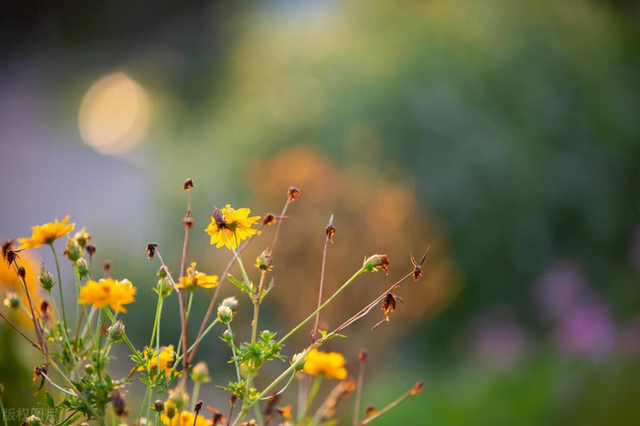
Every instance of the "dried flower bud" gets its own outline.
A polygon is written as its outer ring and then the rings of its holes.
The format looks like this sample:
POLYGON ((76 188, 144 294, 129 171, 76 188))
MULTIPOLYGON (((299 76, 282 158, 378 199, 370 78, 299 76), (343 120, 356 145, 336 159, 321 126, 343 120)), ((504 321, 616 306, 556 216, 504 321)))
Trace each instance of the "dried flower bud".
POLYGON ((368 356, 368 354, 366 350, 362 349, 359 353, 358 357, 361 362, 365 363, 368 356))
POLYGON ((230 405, 233 407, 235 407, 237 400, 237 395, 234 393, 233 392, 230 396, 230 405))
POLYGON ((211 381, 209 374, 209 370, 207 364, 202 361, 193 366, 191 373, 191 377, 195 382, 200 383, 206 383, 211 381))
POLYGON ((186 230, 187 229, 191 229, 195 223, 195 219, 191 216, 190 212, 187 212, 185 216, 183 218, 182 222, 186 230))
POLYGON ((220 305, 217 312, 217 316, 219 321, 224 324, 229 324, 233 319, 233 311, 228 306, 220 305))
POLYGON ((84 258, 80 258, 76 263, 76 266, 77 272, 80 277, 84 277, 88 276, 89 272, 89 266, 87 262, 84 258))
MULTIPOLYGON (((9 239, 2 244, 2 253, 3 259, 7 260, 7 255, 9 251, 12 251, 14 242, 14 239, 9 239)), ((12 262, 7 262, 10 263, 12 262)))
POLYGON ((376 409, 372 404, 368 404, 365 409, 367 416, 372 416, 378 413, 376 409))
POLYGON ((295 201, 295 199, 300 197, 301 195, 300 191, 297 187, 293 186, 290 186, 287 192, 287 196, 291 202, 295 201))
POLYGON ((74 236, 74 240, 76 240, 79 246, 83 249, 85 249, 86 245, 90 242, 91 238, 91 236, 87 233, 85 228, 82 228, 81 230, 77 232, 74 236))
POLYGON ((97 246, 96 246, 93 244, 87 244, 85 248, 86 251, 89 255, 90 259, 94 256, 97 250, 97 246))
POLYGON ((35 415, 32 415, 28 417, 24 419, 24 420, 21 424, 21 426, 43 426, 43 422, 42 421, 39 417, 35 415))
POLYGON ((268 213, 264 215, 262 219, 262 225, 273 225, 277 223, 277 219, 276 216, 272 213, 268 213))
POLYGON ((152 410, 160 413, 164 411, 165 407, 165 405, 163 401, 161 400, 156 400, 153 404, 151 408, 152 408, 152 410))
POLYGON ((265 271, 270 271, 272 268, 272 264, 273 260, 268 249, 265 249, 256 260, 256 262, 255 266, 259 269, 265 271))
POLYGON ((238 299, 234 296, 230 296, 230 297, 225 298, 221 303, 222 306, 226 306, 230 308, 233 312, 236 312, 238 307, 239 303, 238 299))
POLYGON ((19 294, 14 292, 7 292, 6 296, 3 303, 8 308, 13 309, 17 309, 19 308, 21 304, 21 300, 19 294))
POLYGON ((125 325, 119 320, 112 325, 107 329, 109 339, 112 343, 116 343, 122 340, 125 334, 125 325))
POLYGON ((325 233, 326 233, 328 239, 332 242, 333 242, 333 237, 336 231, 336 230, 333 224, 334 219, 334 215, 332 214, 328 223, 325 229, 325 233))
MULTIPOLYGON (((9 266, 13 263, 14 263, 17 258, 19 258, 19 256, 16 251, 15 251, 10 248, 5 252, 7 253, 3 253, 5 260, 9 266)), ((3 249, 4 251, 4 246, 3 249)))
POLYGON ((378 255, 380 254, 376 254, 364 260, 363 267, 367 272, 377 272, 378 270, 382 270, 388 273, 389 262, 386 254, 378 255))
POLYGON ((40 310, 43 320, 47 321, 49 318, 49 303, 47 300, 43 300, 40 305, 40 310))
POLYGON ((23 279, 27 278, 26 277, 26 269, 24 267, 20 266, 17 271, 17 274, 23 279))
POLYGON ((183 185, 183 191, 190 191, 193 187, 194 189, 194 183, 192 179, 191 178, 187 178, 183 185))
POLYGON ((53 275, 48 271, 44 268, 44 264, 41 264, 41 269, 38 278, 40 285, 44 290, 49 291, 53 288, 54 284, 55 284, 53 275))
POLYGON ((194 410, 196 413, 197 414, 201 411, 203 403, 203 401, 199 400, 198 400, 195 405, 194 410))
POLYGON ((117 390, 112 393, 111 398, 112 406, 114 411, 117 416, 123 416, 126 412, 126 405, 125 400, 122 394, 117 390))
POLYGON ((411 395, 415 395, 421 392, 423 388, 424 384, 424 382, 422 381, 418 381, 411 390, 411 395))
POLYGON ((102 269, 103 269, 103 276, 105 277, 109 277, 111 274, 113 270, 113 268, 112 264, 108 261, 104 261, 102 269))
POLYGON ((65 248, 64 255, 72 262, 77 262, 82 256, 82 249, 79 244, 75 239, 68 238, 65 248))
POLYGON ((147 254, 148 258, 150 261, 153 260, 153 259, 155 255, 156 249, 158 246, 158 244, 156 243, 151 242, 147 244, 146 249, 147 254))

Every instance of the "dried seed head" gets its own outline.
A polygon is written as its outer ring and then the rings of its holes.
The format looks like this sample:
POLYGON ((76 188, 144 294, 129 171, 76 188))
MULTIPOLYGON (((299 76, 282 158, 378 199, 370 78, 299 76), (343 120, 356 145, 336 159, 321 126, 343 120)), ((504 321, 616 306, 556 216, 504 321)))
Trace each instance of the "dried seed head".
POLYGON ((22 278, 24 279, 26 276, 26 271, 24 267, 20 266, 17 271, 18 275, 22 278))
POLYGON ((378 413, 376 409, 372 404, 368 404, 365 409, 367 416, 372 416, 378 413))
MULTIPOLYGON (((6 252, 7 253, 3 253, 5 261, 6 261, 9 266, 13 263, 14 263, 17 258, 19 258, 18 252, 13 250, 14 249, 9 248, 6 252)), ((4 246, 3 249, 4 251, 4 246)))
POLYGON ((191 229, 194 225, 195 223, 195 219, 191 216, 190 212, 187 212, 185 216, 183 218, 182 222, 186 230, 187 229, 191 229))
POLYGON ((235 407, 237 400, 237 395, 234 393, 233 392, 230 396, 230 405, 233 407, 235 407))
POLYGON ((154 257, 156 252, 156 247, 157 249, 158 245, 159 244, 151 242, 147 244, 146 248, 147 256, 150 261, 153 260, 154 257))
POLYGON ((152 409, 155 411, 160 413, 160 412, 164 411, 165 405, 163 401, 161 400, 156 400, 152 406, 152 409))
POLYGON ((190 191, 193 187, 194 189, 194 183, 192 179, 191 178, 187 178, 183 185, 183 191, 190 191))
POLYGON ((422 381, 418 381, 411 390, 411 395, 415 395, 421 392, 423 388, 424 384, 424 382, 422 381))
POLYGON ((336 231, 336 230, 333 224, 334 216, 333 214, 332 214, 328 223, 325 229, 325 232, 330 241, 333 242, 333 237, 336 231))
POLYGON ((378 255, 380 254, 376 254, 365 260, 363 266, 366 271, 371 272, 377 272, 378 270, 382 270, 388 274, 389 261, 386 254, 378 255))
POLYGON ((126 405, 125 400, 122 394, 117 389, 112 393, 111 398, 112 406, 114 411, 117 416, 123 416, 126 412, 126 405))
POLYGON ((301 196, 301 192, 300 191, 297 187, 293 186, 292 186, 290 187, 289 187, 287 192, 287 196, 291 202, 295 201, 295 199, 300 197, 301 196))
POLYGON ((86 251, 89 255, 90 259, 93 257, 97 250, 97 246, 96 246, 93 244, 87 244, 85 248, 86 251))
POLYGON ((108 261, 104 261, 102 269, 103 269, 103 276, 105 277, 109 277, 111 274, 113 270, 113 268, 112 264, 108 261))
POLYGON ((277 223, 277 219, 276 216, 272 213, 268 213, 264 215, 262 219, 262 225, 273 225, 277 223))
POLYGON ((226 306, 228 307, 234 312, 237 310, 239 303, 238 299, 234 296, 230 296, 230 297, 225 298, 221 303, 222 306, 226 306))
POLYGON ((2 253, 3 259, 7 260, 7 255, 9 251, 13 249, 14 239, 9 239, 2 244, 2 253))
POLYGON ((368 356, 368 354, 366 350, 364 349, 362 349, 359 353, 358 357, 360 361, 364 363, 366 360, 368 356))
POLYGON ((202 400, 198 400, 195 405, 194 410, 195 413, 196 411, 196 414, 200 412, 202 408, 203 402, 202 400))
POLYGON ((50 291, 53 287, 55 283, 53 275, 48 271, 44 268, 44 264, 41 264, 41 269, 38 278, 40 285, 45 291, 50 291))

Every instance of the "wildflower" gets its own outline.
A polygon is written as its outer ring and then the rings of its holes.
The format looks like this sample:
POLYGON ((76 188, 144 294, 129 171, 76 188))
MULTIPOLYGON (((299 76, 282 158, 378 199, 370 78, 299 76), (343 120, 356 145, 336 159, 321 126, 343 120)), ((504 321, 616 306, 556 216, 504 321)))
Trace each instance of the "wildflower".
POLYGON ((382 270, 388 273, 389 262, 386 254, 380 255, 376 254, 364 260, 363 267, 367 272, 377 272, 378 270, 382 270))
POLYGON ((333 378, 342 380, 347 377, 347 371, 344 367, 345 359, 342 354, 335 352, 322 352, 314 349, 307 355, 304 367, 305 373, 312 375, 321 375, 326 378, 333 378))
POLYGON ((251 210, 247 208, 233 209, 229 204, 220 211, 215 207, 211 222, 205 231, 211 236, 210 243, 218 248, 225 246, 230 249, 236 249, 239 242, 253 235, 259 235, 262 231, 251 228, 260 220, 260 216, 255 216, 249 217, 251 210))
POLYGON ((74 240, 76 240, 79 246, 83 249, 84 249, 91 240, 91 236, 86 232, 86 228, 83 227, 81 230, 74 235, 74 240))
POLYGON ((195 382, 202 383, 206 383, 211 381, 209 374, 209 370, 207 365, 205 362, 201 361, 194 366, 191 371, 191 377, 195 382))
POLYGON ((18 293, 12 292, 8 292, 4 300, 4 305, 8 308, 12 309, 16 309, 20 307, 21 303, 20 295, 18 293))
POLYGON ((93 308, 100 309, 106 306, 110 307, 116 312, 127 312, 123 305, 133 303, 136 290, 130 281, 126 280, 119 281, 109 278, 97 281, 89 280, 80 290, 78 302, 83 305, 93 304, 93 308))
POLYGON ((301 195, 300 191, 297 187, 293 186, 292 186, 288 188, 287 192, 287 196, 291 202, 295 201, 295 199, 300 197, 301 195))
POLYGON ((171 426, 209 426, 209 421, 205 419, 202 415, 196 415, 190 412, 186 411, 182 411, 178 416, 171 418, 164 414, 160 417, 164 425, 171 426))
MULTIPOLYGON (((149 371, 155 374, 158 370, 168 376, 172 370, 172 366, 170 366, 175 360, 175 353, 173 344, 168 346, 159 348, 161 349, 159 355, 151 348, 146 348, 144 352, 144 357, 148 362, 147 366, 149 371)), ((170 390, 170 399, 174 395, 181 398, 184 396, 184 403, 189 400, 186 394, 183 395, 178 393, 173 394, 170 390)), ((144 371, 144 367, 140 366, 136 371, 144 371)), ((179 404, 175 403, 177 407, 179 404)))
MULTIPOLYGON (((35 257, 28 253, 24 253, 21 258, 20 265, 25 271, 24 283, 12 268, 0 267, 0 294, 4 295, 13 292, 20 301, 20 305, 28 307, 29 301, 23 285, 26 284, 34 307, 41 305, 43 292, 40 290, 40 286, 38 281, 39 269, 39 263, 35 257)), ((14 317, 19 325, 33 324, 30 316, 24 309, 14 312, 14 317)), ((15 253, 9 249, 8 253, 15 253)))
MULTIPOLYGON (((7 259, 8 252, 13 250, 14 239, 9 239, 2 244, 2 253, 3 259, 7 259)), ((9 264, 13 262, 8 262, 9 264)))
POLYGON ((211 412, 212 416, 210 421, 210 425, 213 426, 222 425, 226 423, 226 419, 223 413, 210 406, 206 406, 207 410, 211 412))
POLYGON ((395 312, 396 306, 396 302, 397 300, 403 303, 402 299, 398 296, 392 293, 388 293, 385 297, 382 302, 382 308, 384 315, 385 320, 389 322, 389 315, 395 312))
POLYGON ((272 263, 273 260, 268 249, 265 249, 261 254, 256 260, 256 262, 255 266, 259 269, 267 272, 273 270, 272 263))
POLYGON ((52 274, 44 268, 44 264, 41 264, 41 271, 38 277, 38 282, 39 280, 40 285, 44 290, 49 291, 53 288, 54 284, 55 284, 54 279, 52 274))
POLYGON ((187 276, 181 277, 180 281, 177 285, 178 288, 183 288, 194 289, 197 287, 208 289, 216 287, 219 284, 217 275, 207 275, 203 273, 196 271, 196 262, 192 262, 190 267, 187 270, 187 276))
POLYGON ((80 246, 76 240, 68 237, 67 241, 63 255, 68 258, 71 262, 75 263, 82 255, 82 250, 80 246))
POLYGON ((224 324, 228 324, 232 321, 233 317, 233 312, 228 306, 220 305, 218 308, 217 312, 217 316, 219 321, 224 324))
POLYGON ((280 408, 276 408, 276 409, 281 416, 287 419, 290 419, 291 417, 291 412, 292 408, 291 405, 288 405, 280 408))
POLYGON ((108 337, 112 343, 116 343, 122 340, 125 334, 125 325, 119 320, 112 325, 107 329, 108 337))
POLYGON ((71 232, 75 228, 75 223, 67 224, 69 217, 67 214, 60 223, 56 218, 54 222, 32 227, 32 236, 28 238, 19 238, 20 245, 20 249, 31 249, 39 247, 45 244, 52 244, 57 239, 71 232))

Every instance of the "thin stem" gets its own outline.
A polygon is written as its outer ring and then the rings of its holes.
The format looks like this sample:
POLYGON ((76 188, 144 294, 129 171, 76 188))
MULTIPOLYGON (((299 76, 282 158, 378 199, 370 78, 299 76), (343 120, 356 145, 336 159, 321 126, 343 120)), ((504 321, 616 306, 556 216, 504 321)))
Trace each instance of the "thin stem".
POLYGON ((261 272, 260 280, 256 295, 255 294, 253 302, 254 306, 254 313, 252 323, 252 328, 251 343, 255 343, 257 336, 258 325, 259 313, 259 309, 261 302, 262 298, 262 294, 264 283, 266 279, 267 271, 263 269, 261 272))
POLYGON ((77 397, 79 396, 75 394, 71 392, 70 392, 56 384, 49 378, 47 374, 41 373, 40 373, 47 381, 50 384, 57 389, 66 394, 73 397, 77 397))
POLYGON ((360 365, 360 369, 358 377, 354 409, 353 426, 358 426, 359 412, 360 402, 361 398, 363 383, 365 371, 365 362, 361 360, 360 365))
MULTIPOLYGON (((321 272, 320 283, 318 297, 318 308, 320 308, 322 301, 323 288, 324 280, 325 273, 326 259, 328 244, 330 240, 330 234, 327 234, 324 245, 323 252, 321 272)), ((314 325, 311 333, 312 341, 316 340, 317 331, 319 322, 320 314, 319 309, 316 314, 314 325)))
POLYGON ((366 270, 362 267, 348 280, 330 297, 311 314, 304 320, 294 328, 278 342, 280 345, 311 320, 323 309, 336 297, 344 290, 360 275, 366 270))
MULTIPOLYGON (((235 346, 232 338, 230 342, 235 368, 238 382, 242 381, 241 380, 241 377, 238 362, 236 355, 235 346)), ((227 327, 228 331, 232 334, 232 330, 230 324, 231 323, 227 323, 227 327)))
POLYGON ((415 386, 400 397, 375 414, 367 418, 358 425, 363 426, 371 422, 382 415, 386 413, 397 406, 409 397, 416 394, 414 391, 415 386))
POLYGON ((280 220, 278 220, 278 221, 272 244, 269 253, 272 258, 278 238, 281 224, 290 203, 291 203, 291 200, 288 196, 280 216, 280 220))
POLYGON ((16 273, 18 275, 19 279, 23 285, 24 290, 26 294, 34 326, 34 330, 40 346, 44 353, 48 353, 48 350, 43 330, 35 314, 33 301, 25 279, 19 272, 19 268, 18 264, 15 259, 13 262, 16 273))
POLYGON ((0 313, 0 317, 3 319, 16 331, 26 340, 33 346, 39 350, 44 353, 41 347, 37 344, 31 339, 1 312, 0 313))
POLYGON ((0 398, 0 416, 2 416, 3 426, 8 426, 7 419, 5 413, 4 405, 3 404, 1 396, 0 398))
POLYGON ((163 299, 161 295, 159 295, 160 302, 159 303, 159 307, 158 314, 156 320, 157 324, 156 325, 157 330, 156 337, 156 342, 157 370, 157 374, 160 375, 160 347, 161 315, 162 311, 163 299))
POLYGON ((62 313, 63 324, 65 331, 67 328, 67 324, 66 313, 63 294, 61 276, 59 261, 57 254, 54 247, 52 243, 49 245, 53 254, 56 266, 57 275, 58 279, 58 286, 62 313))
POLYGON ((299 413, 298 418, 298 422, 304 422, 305 417, 306 417, 309 410, 320 388, 322 381, 322 375, 316 375, 314 379, 313 383, 308 395, 306 403, 303 410, 299 413))
POLYGON ((155 337, 158 325, 158 317, 159 317, 162 304, 162 296, 158 293, 158 298, 154 320, 154 321, 152 329, 152 333, 149 345, 150 347, 152 346, 155 339, 155 337))

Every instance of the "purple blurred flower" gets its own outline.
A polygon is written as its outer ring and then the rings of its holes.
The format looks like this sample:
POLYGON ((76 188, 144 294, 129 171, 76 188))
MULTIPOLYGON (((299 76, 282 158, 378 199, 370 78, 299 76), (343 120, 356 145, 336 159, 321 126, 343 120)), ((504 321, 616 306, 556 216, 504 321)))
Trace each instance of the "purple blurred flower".
POLYGON ((484 362, 505 368, 511 368, 521 359, 529 345, 529 336, 527 330, 510 318, 510 315, 499 312, 493 312, 476 319, 471 327, 472 341, 474 352, 479 359, 484 362))
POLYGON ((543 320, 548 321, 556 320, 561 317, 581 300, 589 291, 588 280, 582 268, 573 261, 559 261, 546 271, 536 282, 534 286, 534 299, 543 320))

